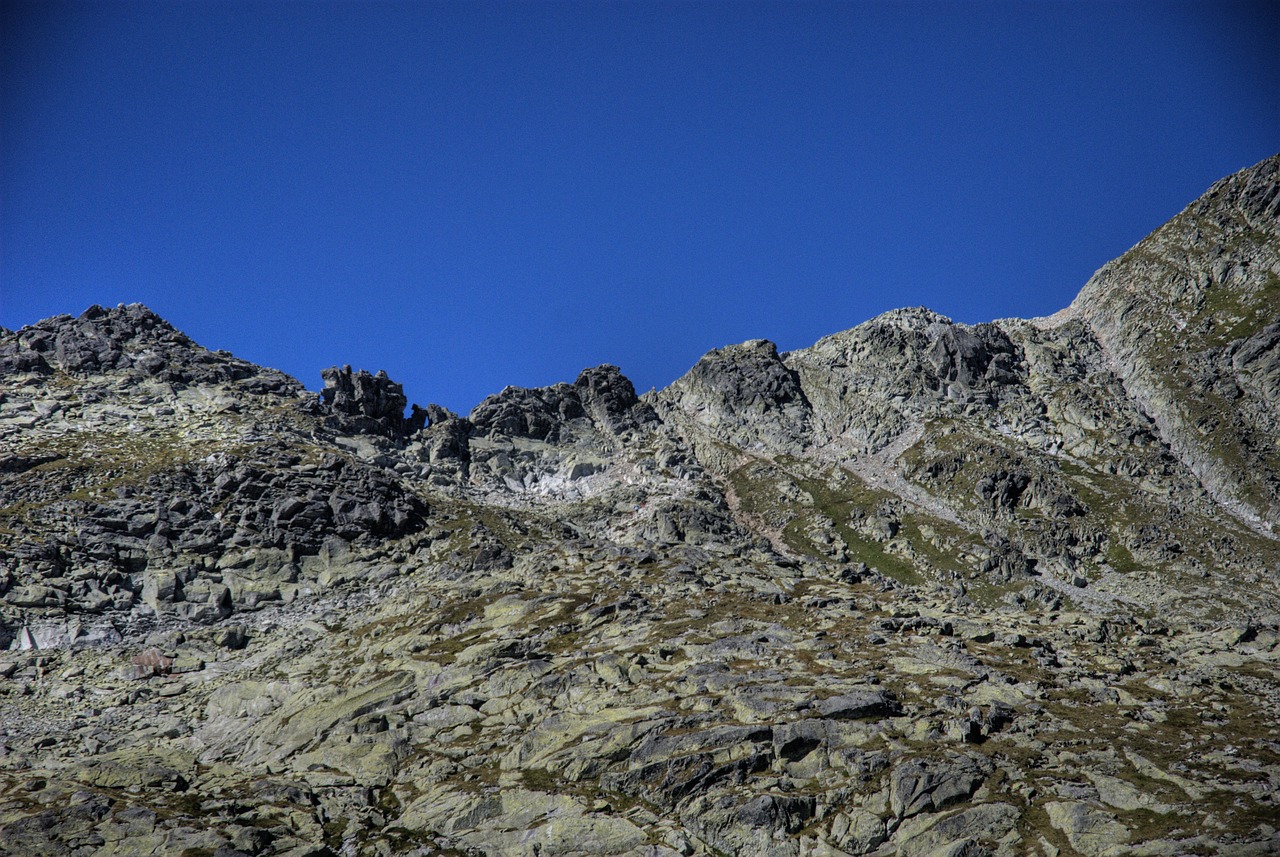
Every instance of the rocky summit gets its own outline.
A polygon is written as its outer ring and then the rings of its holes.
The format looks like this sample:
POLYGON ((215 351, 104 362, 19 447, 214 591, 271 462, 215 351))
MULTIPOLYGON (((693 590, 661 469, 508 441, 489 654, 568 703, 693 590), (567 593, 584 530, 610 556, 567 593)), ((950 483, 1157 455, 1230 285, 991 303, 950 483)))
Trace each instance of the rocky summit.
POLYGON ((1086 284, 1074 303, 1052 317, 962 325, 923 308, 897 310, 788 354, 762 339, 712 350, 670 387, 641 396, 616 366, 599 366, 550 388, 501 390, 463 417, 438 406, 416 407, 385 373, 329 368, 318 395, 286 375, 198 345, 141 305, 91 309, 0 334, 0 853, 16 855, 543 855, 906 855, 910 856, 1280 854, 1280 155, 1225 179, 1086 284))

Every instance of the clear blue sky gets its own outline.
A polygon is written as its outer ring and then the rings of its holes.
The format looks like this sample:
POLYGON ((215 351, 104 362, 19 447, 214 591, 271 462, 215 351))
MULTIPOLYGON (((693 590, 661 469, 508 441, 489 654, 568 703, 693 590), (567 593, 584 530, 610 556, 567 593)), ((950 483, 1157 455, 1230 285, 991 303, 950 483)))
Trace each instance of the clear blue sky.
POLYGON ((290 372, 315 389, 325 365, 386 369, 414 401, 465 410, 503 386, 552 384, 600 362, 618 363, 641 390, 670 383, 709 348, 760 336, 796 349, 893 307, 923 304, 962 321, 1045 314, 1066 305, 1095 268, 1126 250, 1220 177, 1280 150, 1280 7, 1273 3, 566 3, 299 2, 3 3, 0 324, 11 328, 97 303, 144 302, 203 344, 290 372))

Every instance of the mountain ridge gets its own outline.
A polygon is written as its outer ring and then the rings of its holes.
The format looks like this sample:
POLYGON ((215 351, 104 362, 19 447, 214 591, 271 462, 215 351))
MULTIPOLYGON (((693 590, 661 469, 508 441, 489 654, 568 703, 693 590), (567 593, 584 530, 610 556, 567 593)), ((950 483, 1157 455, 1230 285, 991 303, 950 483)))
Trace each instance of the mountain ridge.
POLYGON ((568 854, 700 855, 1273 853, 1280 745, 1280 239, 1280 154, 1223 181, 1092 278, 1069 307, 1051 317, 960 324, 924 308, 897 309, 788 353, 763 339, 712 349, 670 386, 640 395, 616 365, 584 369, 573 382, 497 391, 464 415, 413 404, 386 373, 331 367, 318 394, 286 375, 198 345, 142 305, 96 308, 0 334, 0 854, 568 854))

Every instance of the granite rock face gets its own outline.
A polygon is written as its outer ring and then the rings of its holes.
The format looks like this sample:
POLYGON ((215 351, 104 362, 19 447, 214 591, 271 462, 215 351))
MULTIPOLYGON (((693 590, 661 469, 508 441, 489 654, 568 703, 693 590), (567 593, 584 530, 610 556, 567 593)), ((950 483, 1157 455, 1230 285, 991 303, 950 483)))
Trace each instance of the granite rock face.
POLYGON ((405 410, 408 403, 401 385, 394 382, 381 370, 371 375, 366 369, 354 373, 350 366, 326 368, 321 374, 324 384, 321 394, 322 404, 335 418, 339 426, 348 431, 371 431, 395 435, 422 428, 425 423, 425 413, 416 412, 411 420, 405 419, 405 410))
POLYGON ((318 397, 287 376, 199 346, 141 305, 99 308, 0 333, 0 855, 868 855, 1270 854, 1280 851, 1280 448, 1280 155, 1227 179, 1090 280, 1072 305, 1051 318, 960 325, 924 308, 896 310, 788 354, 763 339, 713 350, 670 387, 641 396, 616 366, 585 369, 573 383, 502 390, 465 415, 411 404, 386 373, 328 368, 318 397))

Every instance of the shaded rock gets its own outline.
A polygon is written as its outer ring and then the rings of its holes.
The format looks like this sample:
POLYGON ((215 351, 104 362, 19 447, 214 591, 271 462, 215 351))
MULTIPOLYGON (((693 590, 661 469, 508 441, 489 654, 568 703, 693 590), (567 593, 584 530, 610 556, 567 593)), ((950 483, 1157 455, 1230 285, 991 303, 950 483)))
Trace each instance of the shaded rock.
POLYGON ((969 798, 986 777, 976 760, 966 756, 945 759, 917 759, 903 762, 893 768, 890 780, 890 800, 892 812, 899 818, 908 818, 919 813, 936 811, 969 798))
POLYGON ((404 412, 408 404, 401 385, 391 380, 382 369, 375 376, 363 369, 355 372, 347 365, 342 367, 331 367, 321 372, 324 386, 321 392, 321 400, 326 408, 340 419, 341 424, 354 430, 388 434, 402 434, 408 427, 404 412))
POLYGON ((593 428, 612 435, 636 429, 655 420, 652 409, 637 399, 633 385, 615 366, 606 365, 583 371, 572 385, 563 383, 535 389, 509 387, 481 402, 470 414, 469 421, 475 433, 485 437, 497 435, 556 443, 570 443, 579 433, 593 428))
POLYGON ((618 367, 606 364, 582 371, 574 383, 584 409, 595 424, 615 434, 634 430, 657 421, 657 417, 652 408, 638 399, 632 382, 623 375, 618 367))
POLYGON ((894 695, 887 691, 858 691, 818 700, 814 705, 814 710, 822 717, 840 720, 846 720, 887 717, 900 713, 901 709, 894 695))

